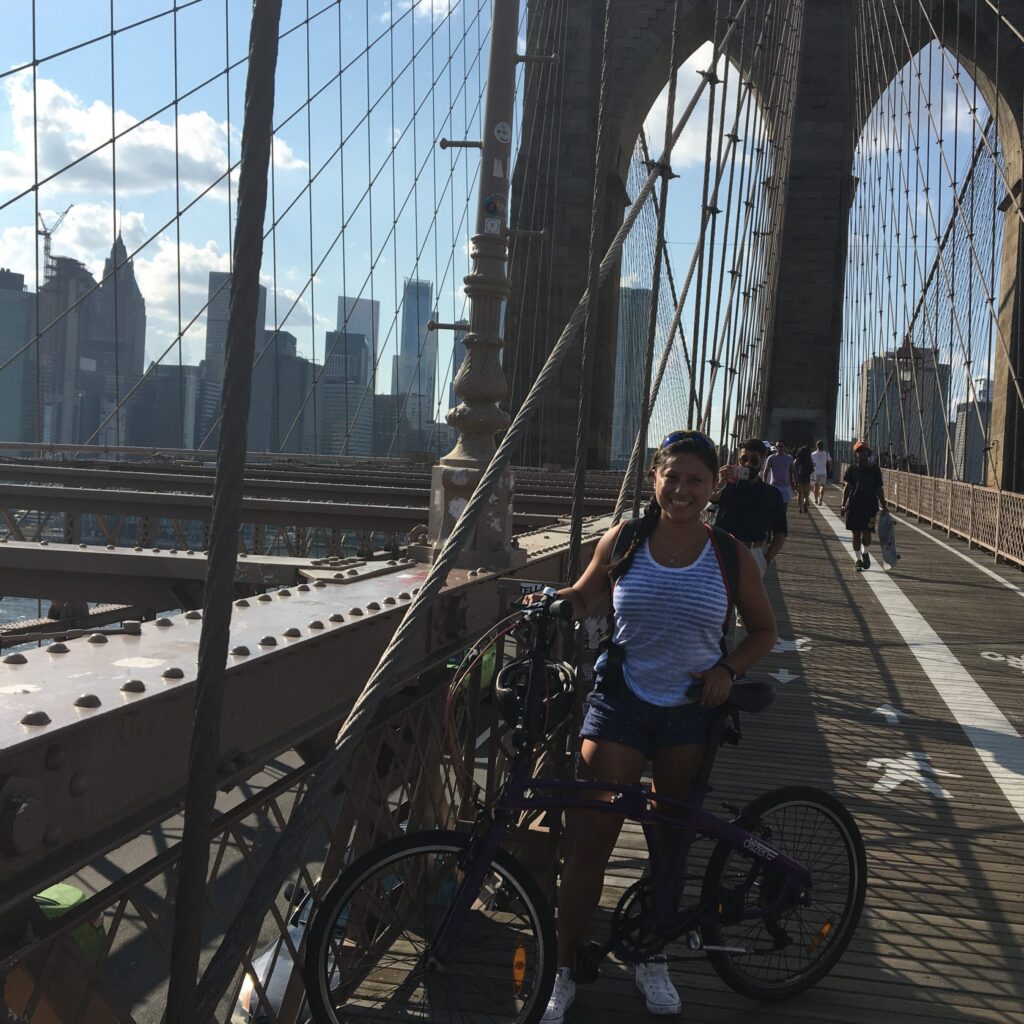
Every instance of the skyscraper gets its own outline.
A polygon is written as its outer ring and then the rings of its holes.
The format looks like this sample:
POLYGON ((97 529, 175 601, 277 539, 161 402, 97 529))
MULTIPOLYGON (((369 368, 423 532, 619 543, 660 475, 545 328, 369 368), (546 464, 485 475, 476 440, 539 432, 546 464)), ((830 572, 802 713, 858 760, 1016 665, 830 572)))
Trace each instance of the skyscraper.
POLYGON ((935 475, 944 475, 947 463, 947 411, 949 404, 951 369, 949 363, 940 363, 934 350, 926 347, 904 346, 897 351, 870 357, 861 364, 860 399, 860 433, 879 454, 886 453, 895 467, 926 470, 935 475))
POLYGON ((48 443, 78 443, 87 439, 81 435, 81 421, 85 394, 81 386, 87 377, 92 385, 90 392, 95 399, 98 365, 88 353, 88 346, 94 324, 97 296, 95 279, 81 262, 67 257, 55 256, 52 261, 53 272, 38 291, 40 337, 38 343, 40 395, 39 440, 48 443))
MULTIPOLYGON (((33 345, 0 373, 0 441, 34 440, 35 350, 33 345)), ((6 362, 28 342, 34 331, 34 295, 25 291, 23 275, 0 268, 0 362, 6 362)))
POLYGON ((610 466, 614 469, 626 469, 640 428, 644 365, 651 295, 651 289, 620 286, 618 310, 618 330, 615 369, 610 466))
MULTIPOLYGON (((219 420, 225 361, 230 301, 230 274, 223 272, 210 272, 208 280, 208 303, 206 315, 206 334, 205 357, 201 364, 199 405, 197 409, 196 444, 206 449, 216 449, 220 431, 213 426, 219 420)), ((261 284, 259 291, 254 355, 259 352, 264 338, 267 292, 261 284)))
POLYGON ((974 394, 976 401, 958 403, 956 411, 952 475, 955 480, 983 485, 986 481, 989 465, 986 446, 992 406, 991 399, 992 381, 984 378, 978 378, 974 384, 974 394))
POLYGON ((127 405, 127 441, 121 442, 140 447, 171 448, 192 448, 195 444, 195 414, 199 383, 199 366, 172 364, 153 366, 127 405))
MULTIPOLYGON (((128 257, 125 245, 119 233, 105 262, 102 280, 96 293, 95 318, 84 356, 94 361, 99 391, 96 423, 82 415, 82 441, 98 428, 97 442, 101 444, 126 444, 126 412, 123 406, 113 415, 129 391, 142 377, 145 355, 146 313, 145 302, 135 277, 133 263, 128 257)), ((137 394, 127 401, 135 401, 137 394)))
POLYGON ((321 428, 320 449, 321 453, 369 456, 373 454, 374 407, 376 397, 372 390, 373 368, 373 353, 371 339, 353 331, 349 330, 328 332, 325 341, 326 360, 318 389, 318 414, 321 428))
POLYGON ((432 283, 426 280, 406 279, 403 293, 400 344, 400 352, 393 359, 392 394, 404 400, 405 418, 413 432, 428 430, 433 420, 437 356, 437 333, 427 330, 427 323, 437 315, 432 308, 432 283))
MULTIPOLYGON (((379 302, 375 300, 338 296, 337 331, 347 331, 354 335, 362 335, 369 340, 371 348, 372 368, 376 367, 378 352, 379 328, 379 302)), ((371 377, 376 381, 376 373, 372 372, 371 377)))
POLYGON ((265 350, 253 370, 247 445, 250 451, 306 453, 314 450, 313 403, 310 393, 313 383, 314 365, 310 360, 297 355, 297 339, 288 331, 265 329, 260 349, 265 350))

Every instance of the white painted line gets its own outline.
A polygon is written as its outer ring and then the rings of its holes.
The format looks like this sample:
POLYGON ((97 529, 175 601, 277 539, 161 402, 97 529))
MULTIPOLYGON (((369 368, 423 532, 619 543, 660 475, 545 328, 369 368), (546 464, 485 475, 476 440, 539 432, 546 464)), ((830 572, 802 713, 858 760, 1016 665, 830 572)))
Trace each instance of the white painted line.
MULTIPOLYGON (((886 613, 942 699, 974 747, 985 767, 1022 821, 1024 821, 1024 741, 999 709, 958 660, 890 576, 874 565, 859 576, 872 590, 886 613)), ((850 559, 854 558, 848 534, 839 518, 826 505, 818 509, 833 530, 850 559)))
POLYGON ((1024 599, 1024 589, 1007 580, 991 569, 979 563, 973 558, 934 536, 934 531, 927 530, 909 522, 902 516, 894 517, 901 526, 905 526, 929 538, 936 544, 967 562, 977 569, 1016 593, 1024 599))

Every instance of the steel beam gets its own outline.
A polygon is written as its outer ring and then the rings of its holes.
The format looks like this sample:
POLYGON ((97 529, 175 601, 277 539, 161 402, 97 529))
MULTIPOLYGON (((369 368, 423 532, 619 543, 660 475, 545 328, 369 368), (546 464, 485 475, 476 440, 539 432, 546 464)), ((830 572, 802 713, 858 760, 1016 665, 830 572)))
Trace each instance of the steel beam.
MULTIPOLYGON (((0 914, 174 811, 184 791, 200 628, 198 612, 143 623, 140 636, 109 636, 99 643, 84 639, 4 658, 0 666, 0 914)), ((235 603, 220 755, 223 784, 234 784, 285 750, 337 726, 360 691, 428 568, 400 562, 385 575, 373 575, 380 563, 369 563, 338 587, 321 580, 235 603)), ((417 651, 407 666, 406 682, 467 644, 496 619, 499 609, 498 576, 481 570, 456 570, 432 610, 417 651)), ((567 535, 565 527, 522 536, 529 563, 514 575, 557 583, 564 570, 567 535)), ((588 523, 584 540, 592 546, 607 524, 607 519, 588 523)))

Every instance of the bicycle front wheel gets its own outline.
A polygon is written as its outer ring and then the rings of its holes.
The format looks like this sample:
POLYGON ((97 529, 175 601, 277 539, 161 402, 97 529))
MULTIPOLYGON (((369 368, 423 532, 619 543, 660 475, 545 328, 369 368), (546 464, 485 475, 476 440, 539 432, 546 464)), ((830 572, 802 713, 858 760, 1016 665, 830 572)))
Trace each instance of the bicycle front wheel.
POLYGON ((718 843, 707 866, 702 898, 717 908, 715 924, 705 928, 704 945, 732 947, 730 951, 708 951, 715 972, 735 991, 758 1000, 785 999, 814 985, 835 966, 853 935, 860 918, 866 892, 866 857, 862 837, 852 816, 837 799, 824 791, 798 786, 771 791, 754 800, 742 813, 738 823, 767 845, 776 848, 808 869, 813 880, 809 890, 769 916, 759 916, 762 909, 777 904, 785 880, 724 840, 718 843))
POLYGON ((426 832, 398 838, 373 850, 350 867, 329 890, 311 922, 304 962, 307 993, 314 1021, 335 1024, 371 1020, 375 1022, 424 1022, 535 1024, 542 1015, 553 984, 556 962, 553 918, 539 887, 523 867, 501 850, 488 866, 482 887, 462 921, 448 935, 443 951, 432 948, 438 928, 461 886, 468 835, 451 832, 426 832))

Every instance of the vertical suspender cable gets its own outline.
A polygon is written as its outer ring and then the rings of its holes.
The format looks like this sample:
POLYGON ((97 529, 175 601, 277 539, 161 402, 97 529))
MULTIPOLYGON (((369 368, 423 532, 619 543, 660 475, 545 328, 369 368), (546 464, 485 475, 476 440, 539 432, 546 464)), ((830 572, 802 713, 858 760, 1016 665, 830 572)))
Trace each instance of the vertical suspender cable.
POLYGON ((599 320, 600 290, 599 270, 601 258, 602 231, 605 209, 606 179, 608 174, 607 111, 610 88, 610 61, 612 14, 612 0, 605 0, 603 26, 601 66, 595 144, 595 160, 589 246, 588 303, 583 333, 580 373, 580 379, 567 572, 569 582, 579 577, 584 494, 586 481, 594 355, 599 320))

